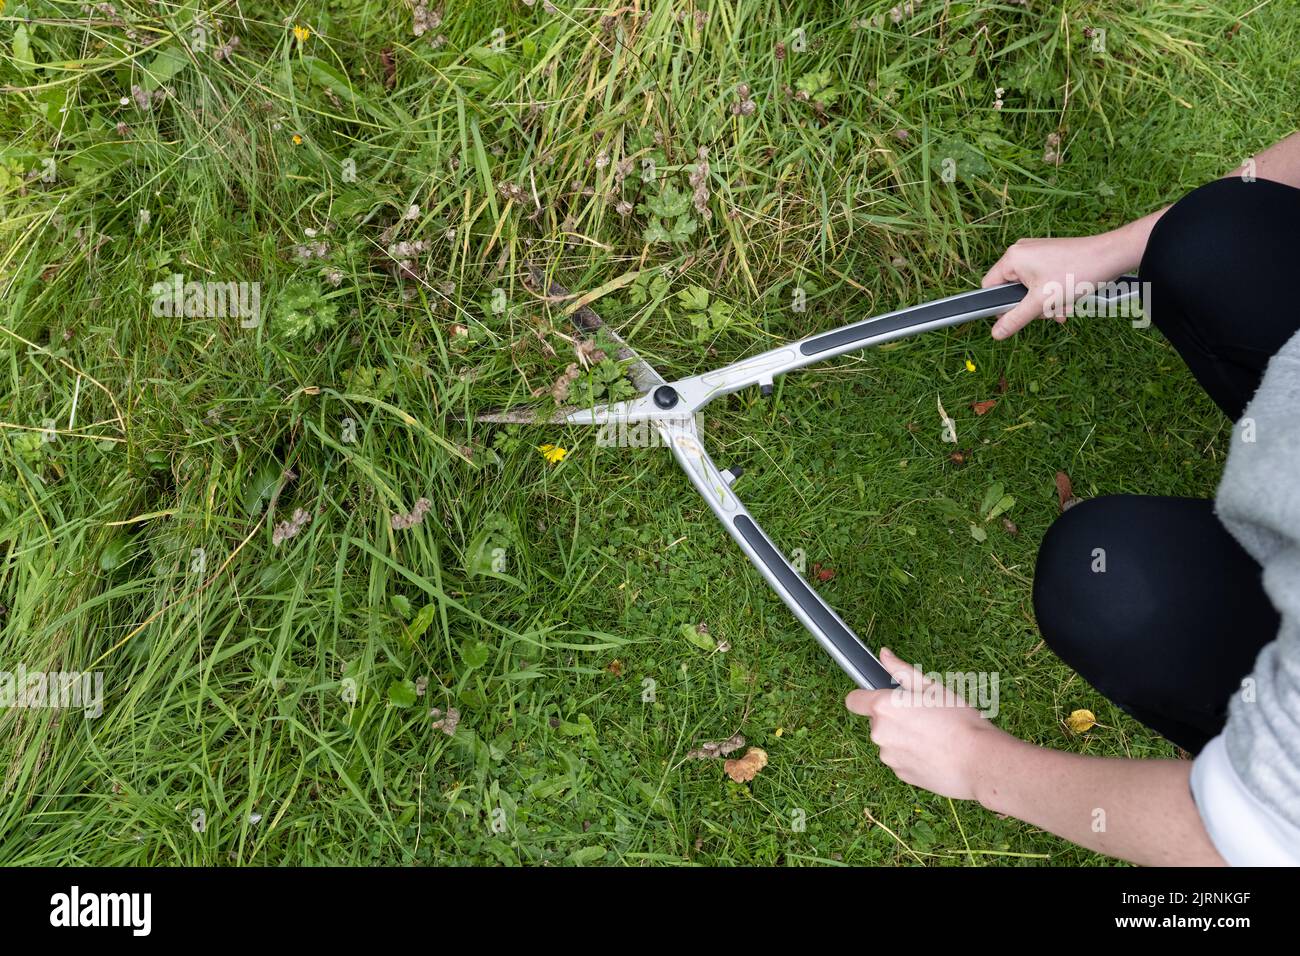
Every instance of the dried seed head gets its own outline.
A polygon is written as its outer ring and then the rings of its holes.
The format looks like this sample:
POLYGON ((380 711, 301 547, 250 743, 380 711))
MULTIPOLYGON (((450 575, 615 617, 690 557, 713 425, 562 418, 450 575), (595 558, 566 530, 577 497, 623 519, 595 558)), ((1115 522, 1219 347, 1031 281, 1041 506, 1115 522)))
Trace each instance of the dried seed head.
POLYGON ((273 531, 272 541, 274 546, 279 546, 283 541, 296 536, 311 519, 311 515, 305 510, 298 508, 290 519, 277 525, 273 531))

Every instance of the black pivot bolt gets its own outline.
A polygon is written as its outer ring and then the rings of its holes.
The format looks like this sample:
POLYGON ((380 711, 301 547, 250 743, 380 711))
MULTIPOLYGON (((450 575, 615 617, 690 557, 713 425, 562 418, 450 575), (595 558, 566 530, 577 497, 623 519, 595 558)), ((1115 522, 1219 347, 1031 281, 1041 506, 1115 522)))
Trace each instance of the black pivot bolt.
POLYGON ((679 398, 678 394, 674 388, 668 385, 660 385, 653 393, 653 401, 659 408, 666 409, 671 409, 677 405, 679 398))
POLYGON ((760 385, 760 396, 764 398, 770 397, 774 391, 774 385, 770 383, 760 385))

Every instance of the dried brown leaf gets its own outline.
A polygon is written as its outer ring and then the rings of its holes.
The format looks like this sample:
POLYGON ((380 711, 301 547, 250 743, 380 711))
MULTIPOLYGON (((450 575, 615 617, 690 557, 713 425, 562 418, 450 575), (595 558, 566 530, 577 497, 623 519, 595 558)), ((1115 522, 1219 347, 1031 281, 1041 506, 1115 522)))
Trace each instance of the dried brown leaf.
POLYGON ((727 760, 724 765, 725 772, 732 780, 738 783, 750 782, 768 764, 768 757, 765 751, 756 747, 751 747, 742 758, 727 760))
POLYGON ((1073 494, 1071 478, 1064 471, 1058 471, 1055 476, 1055 482, 1060 509, 1062 513, 1078 501, 1073 494))
POLYGON ((814 563, 812 569, 814 577, 820 582, 827 582, 834 579, 836 575, 835 569, 828 567, 824 567, 818 563, 814 563))

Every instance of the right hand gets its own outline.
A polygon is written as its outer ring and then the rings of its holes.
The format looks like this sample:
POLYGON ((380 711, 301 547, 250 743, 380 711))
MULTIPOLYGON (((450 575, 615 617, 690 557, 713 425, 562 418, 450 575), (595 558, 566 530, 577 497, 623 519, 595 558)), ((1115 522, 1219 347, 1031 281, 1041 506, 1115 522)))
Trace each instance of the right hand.
POLYGON ((1001 340, 1013 335, 1035 318, 1053 318, 1060 324, 1072 313, 1074 302, 1061 302, 1062 292, 1080 284, 1108 282, 1123 274, 1131 258, 1113 233, 1085 237, 1022 239, 1013 244, 983 278, 981 285, 985 288, 1011 282, 1021 282, 1029 291, 1019 304, 999 317, 992 328, 992 337, 1001 340), (1054 291, 1044 288, 1050 283, 1056 283, 1054 291))

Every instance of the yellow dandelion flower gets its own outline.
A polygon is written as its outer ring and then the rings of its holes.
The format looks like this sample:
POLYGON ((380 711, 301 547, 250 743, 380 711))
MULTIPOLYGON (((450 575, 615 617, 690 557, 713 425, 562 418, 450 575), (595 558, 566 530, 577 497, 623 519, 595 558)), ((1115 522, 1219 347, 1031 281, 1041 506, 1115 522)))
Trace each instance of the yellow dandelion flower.
POLYGON ((303 137, 299 134, 295 133, 292 137, 292 141, 294 145, 301 145, 303 141, 303 137))
POLYGON ((560 462, 567 456, 568 452, 565 448, 550 444, 538 445, 538 450, 549 463, 556 464, 560 462))
POLYGON ((299 43, 302 44, 312 35, 310 29, 302 25, 295 25, 293 28, 293 34, 299 43))
POLYGON ((976 372, 976 366, 974 362, 968 358, 965 361, 965 367, 968 372, 976 372))

